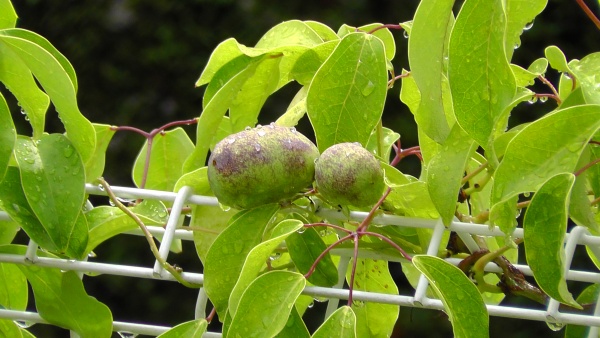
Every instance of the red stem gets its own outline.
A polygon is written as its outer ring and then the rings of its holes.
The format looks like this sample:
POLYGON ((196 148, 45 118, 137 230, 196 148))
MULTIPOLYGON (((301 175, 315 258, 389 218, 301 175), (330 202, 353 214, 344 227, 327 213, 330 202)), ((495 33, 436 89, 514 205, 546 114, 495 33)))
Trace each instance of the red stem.
POLYGON ((317 257, 315 261, 312 265, 309 270, 304 276, 307 279, 311 276, 319 262, 321 261, 324 256, 336 246, 341 243, 348 239, 352 238, 354 236, 354 232, 350 234, 345 236, 339 239, 335 242, 330 245, 317 257))
POLYGON ((373 207, 367 216, 361 223, 358 227, 356 231, 356 232, 360 234, 367 230, 367 229, 369 225, 372 221, 378 208, 380 207, 383 202, 387 197, 391 191, 391 190, 390 186, 388 188, 384 194, 382 195, 378 201, 373 207))
POLYGON ((382 235, 382 234, 371 232, 366 231, 366 232, 361 233, 361 235, 367 235, 377 237, 385 241, 392 246, 398 251, 399 251, 402 256, 410 262, 411 260, 412 262, 412 257, 405 252, 407 251, 404 250, 394 242, 390 239, 382 235))
POLYGON ((598 29, 600 29, 600 19, 598 19, 588 6, 587 6, 583 0, 576 0, 576 1, 581 8, 592 22, 595 24, 598 29))
POLYGON ((573 174, 576 176, 578 176, 586 170, 594 165, 598 163, 600 163, 600 158, 596 158, 596 159, 590 162, 578 170, 573 174))
POLYGON ((371 34, 372 34, 377 31, 385 28, 399 30, 403 29, 401 25, 395 24, 385 24, 375 28, 368 32, 366 33, 371 34))
POLYGON ((349 291, 348 306, 351 306, 353 302, 353 289, 357 263, 358 257, 357 259, 358 253, 358 243, 359 239, 357 235, 355 233, 354 236, 354 255, 351 274, 349 284, 349 291))

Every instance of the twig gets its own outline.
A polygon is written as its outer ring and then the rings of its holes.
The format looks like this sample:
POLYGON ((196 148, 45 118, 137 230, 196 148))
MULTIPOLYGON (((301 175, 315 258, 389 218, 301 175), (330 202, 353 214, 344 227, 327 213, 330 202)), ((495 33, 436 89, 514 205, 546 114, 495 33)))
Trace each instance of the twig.
POLYGON ((600 29, 600 19, 598 19, 588 6, 587 6, 583 0, 576 0, 576 1, 581 8, 592 22, 595 24, 598 29, 600 29))

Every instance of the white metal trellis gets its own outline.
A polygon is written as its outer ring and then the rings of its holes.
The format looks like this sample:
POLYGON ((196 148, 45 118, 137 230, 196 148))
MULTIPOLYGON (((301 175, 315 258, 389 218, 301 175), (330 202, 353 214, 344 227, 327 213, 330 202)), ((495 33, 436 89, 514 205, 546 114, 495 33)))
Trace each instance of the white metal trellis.
MULTIPOLYGON (((172 275, 163 269, 157 260, 153 267, 144 267, 120 265, 97 262, 77 261, 36 256, 37 244, 30 240, 26 255, 0 254, 0 262, 31 265, 83 272, 172 281, 176 281, 172 275)), ((192 231, 176 229, 183 206, 187 204, 218 206, 218 201, 213 197, 192 195, 190 187, 183 187, 178 193, 122 187, 111 187, 115 195, 122 198, 145 199, 153 199, 174 203, 166 227, 148 226, 153 235, 162 236, 159 254, 166 261, 172 239, 193 240, 192 231)), ((373 220, 376 224, 418 228, 429 228, 434 230, 427 253, 435 255, 441 242, 444 231, 455 231, 470 249, 478 249, 470 235, 505 236, 500 230, 486 225, 466 223, 454 221, 448 229, 439 220, 411 218, 391 215, 380 215, 373 220)), ((572 324, 590 326, 589 337, 597 337, 600 324, 600 306, 598 301, 593 315, 565 313, 559 311, 559 302, 551 298, 545 311, 520 308, 501 305, 487 305, 489 315, 527 320, 544 321, 559 324, 572 324)), ((427 298, 426 293, 428 280, 421 275, 413 295, 395 295, 358 291, 354 291, 353 298, 358 301, 392 304, 403 306, 442 310, 444 306, 440 300, 427 298)), ((600 273, 570 270, 570 264, 577 245, 586 245, 600 258, 600 237, 591 235, 585 228, 577 226, 565 236, 566 272, 566 280, 600 284, 600 273)), ((342 288, 346 268, 353 251, 349 249, 333 249, 332 254, 341 256, 339 267, 340 282, 332 288, 309 286, 304 289, 302 294, 329 299, 327 312, 330 313, 337 308, 339 301, 348 299, 348 290, 342 288)), ((114 321, 113 331, 150 335, 158 335, 170 329, 169 327, 114 321)), ((36 323, 48 323, 39 314, 32 312, 0 309, 0 318, 36 323)), ((200 289, 197 302, 195 318, 205 317, 207 299, 205 293, 200 289)), ((347 217, 335 210, 321 209, 317 212, 324 218, 331 220, 342 220, 347 217)), ((402 261, 401 258, 370 252, 360 252, 359 257, 382 259, 390 261, 402 261)), ((203 284, 204 277, 202 273, 182 272, 183 279, 191 283, 203 284)), ((85 189, 90 195, 106 195, 105 191, 99 186, 88 184, 85 189)), ((359 221, 366 218, 367 212, 350 212, 350 218, 359 221)), ((525 265, 516 265, 525 275, 532 276, 530 268, 525 265)), ((486 267, 486 271, 499 272, 500 268, 490 262, 486 267)), ((219 332, 207 332, 204 337, 222 337, 219 332)), ((10 220, 9 215, 0 211, 0 221, 10 220)), ((523 237, 522 229, 516 229, 512 236, 523 237)), ((457 266, 459 259, 450 258, 446 260, 457 266)), ((140 230, 128 232, 134 235, 142 235, 140 230)))

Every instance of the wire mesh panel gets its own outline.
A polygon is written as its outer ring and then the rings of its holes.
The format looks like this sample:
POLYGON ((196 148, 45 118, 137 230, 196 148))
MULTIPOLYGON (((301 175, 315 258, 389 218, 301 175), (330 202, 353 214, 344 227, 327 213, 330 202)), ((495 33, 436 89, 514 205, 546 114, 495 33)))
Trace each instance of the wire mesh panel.
MULTIPOLYGON (((0 262, 18 264, 33 265, 45 268, 57 268, 65 271, 170 281, 177 281, 170 273, 164 270, 156 259, 154 266, 134 266, 94 261, 81 261, 37 256, 37 243, 30 241, 25 255, 7 254, 0 254, 0 262)), ((193 241, 193 231, 177 229, 184 206, 189 205, 219 206, 215 197, 193 195, 189 187, 182 188, 178 193, 122 187, 111 188, 117 197, 129 199, 149 199, 172 203, 169 219, 165 226, 148 226, 148 230, 156 237, 162 238, 159 253, 162 259, 167 260, 171 244, 174 239, 193 241)), ((428 219, 420 219, 382 214, 373 219, 374 224, 402 227, 434 229, 426 254, 436 255, 445 232, 453 231, 461 238, 467 247, 474 249, 478 248, 470 235, 497 236, 506 236, 500 230, 484 225, 454 221, 449 227, 445 227, 440 220, 428 219)), ((600 307, 596 304, 593 314, 560 312, 558 300, 550 299, 545 310, 528 309, 504 305, 487 305, 488 315, 526 320, 543 321, 561 327, 566 324, 590 326, 589 337, 597 337, 600 324, 600 307)), ((353 296, 354 301, 371 302, 398 305, 402 307, 414 307, 439 310, 445 310, 442 301, 427 297, 428 280, 421 275, 413 294, 397 295, 359 291, 354 291, 353 296)), ((600 256, 600 237, 591 235, 585 227, 576 226, 565 236, 566 280, 574 282, 600 284, 600 273, 574 270, 569 268, 577 245, 587 246, 595 255, 600 256)), ((350 292, 343 287, 348 262, 353 254, 353 249, 340 248, 334 249, 330 253, 341 257, 338 266, 340 279, 337 285, 331 288, 312 286, 305 287, 302 293, 317 298, 324 298, 328 299, 327 316, 339 307, 340 300, 347 300, 350 292)), ((113 331, 135 334, 158 335, 170 329, 170 327, 118 321, 113 322, 113 331)), ((0 318, 29 323, 48 323, 35 312, 0 309, 0 318)), ((205 318, 208 300, 204 291, 200 288, 196 304, 195 318, 205 318)), ((370 251, 359 251, 359 257, 401 262, 409 262, 398 257, 370 251)), ((321 208, 317 212, 322 218, 330 220, 345 220, 349 218, 337 210, 321 208)), ((203 273, 191 272, 182 272, 181 276, 185 281, 198 284, 204 284, 203 273)), ((87 184, 86 191, 92 195, 107 195, 101 187, 87 184)), ((368 214, 364 212, 350 212, 349 219, 356 221, 363 220, 368 214)), ((527 276, 532 276, 532 271, 527 265, 517 264, 514 266, 527 276)), ((491 272, 502 272, 496 264, 488 263, 484 270, 491 272)), ((458 266, 461 259, 447 257, 446 261, 458 266)), ((523 229, 516 229, 512 236, 520 239, 523 235, 523 229)), ((221 337, 221 332, 207 332, 204 337, 221 337)), ((10 219, 6 213, 0 212, 0 221, 6 221, 10 219)), ((131 235, 142 235, 141 229, 127 232, 131 235)))

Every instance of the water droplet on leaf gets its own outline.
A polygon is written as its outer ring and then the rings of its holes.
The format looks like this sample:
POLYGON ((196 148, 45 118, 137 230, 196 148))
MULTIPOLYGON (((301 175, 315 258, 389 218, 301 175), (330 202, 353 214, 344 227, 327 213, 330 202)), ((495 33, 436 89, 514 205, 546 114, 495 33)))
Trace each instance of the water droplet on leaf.
POLYGON ((375 87, 374 83, 371 81, 369 81, 365 87, 361 90, 361 92, 363 96, 367 96, 371 94, 374 91, 375 87))

